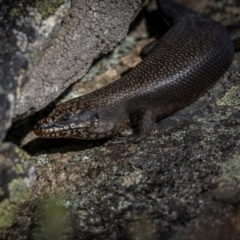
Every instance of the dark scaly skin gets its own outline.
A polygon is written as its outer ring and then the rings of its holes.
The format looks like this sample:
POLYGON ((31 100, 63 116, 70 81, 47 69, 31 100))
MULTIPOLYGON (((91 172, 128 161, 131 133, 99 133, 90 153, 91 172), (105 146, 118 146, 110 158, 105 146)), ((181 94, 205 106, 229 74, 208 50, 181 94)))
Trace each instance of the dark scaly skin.
POLYGON ((120 142, 138 142, 145 138, 152 130, 155 122, 160 120, 183 108, 195 100, 213 85, 223 74, 228 68, 232 61, 234 53, 234 47, 229 32, 221 24, 216 22, 209 17, 205 17, 183 6, 172 1, 166 0, 159 2, 160 7, 167 16, 173 20, 173 26, 166 34, 152 45, 145 55, 147 54, 143 61, 139 64, 130 72, 117 81, 87 95, 59 104, 53 112, 46 118, 39 121, 34 128, 35 133, 42 137, 66 137, 84 139, 98 139, 110 137, 135 124, 137 125, 136 131, 132 134, 123 138, 120 142))

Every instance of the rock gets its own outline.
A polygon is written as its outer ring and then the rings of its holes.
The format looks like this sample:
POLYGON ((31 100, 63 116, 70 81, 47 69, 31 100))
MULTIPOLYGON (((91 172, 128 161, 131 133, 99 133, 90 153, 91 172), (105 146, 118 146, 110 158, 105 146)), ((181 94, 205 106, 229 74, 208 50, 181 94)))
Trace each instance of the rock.
MULTIPOLYGON (((214 240, 221 239, 228 240, 239 239, 239 182, 240 130, 239 99, 238 95, 239 87, 240 54, 236 53, 232 65, 223 77, 205 94, 191 105, 160 122, 156 124, 156 129, 149 137, 138 144, 118 145, 112 145, 110 139, 98 141, 82 141, 75 139, 35 139, 27 134, 25 130, 31 131, 31 127, 24 122, 16 124, 10 131, 18 137, 22 134, 22 139, 12 136, 10 140, 21 145, 34 159, 37 173, 39 177, 32 194, 18 212, 13 226, 0 233, 0 238, 7 239, 16 239, 16 236, 39 238, 48 234, 49 218, 53 227, 63 222, 70 217, 69 223, 58 229, 64 239, 169 239, 209 239, 214 240), (44 200, 46 195, 52 195, 54 200, 46 204, 44 200), (60 215, 55 214, 50 218, 51 213, 50 209, 60 209, 60 215)), ((234 6, 234 12, 240 9, 235 2, 224 2, 204 0, 200 2, 185 0, 195 6, 203 6, 203 12, 226 24, 234 22, 240 15, 232 13, 229 5, 234 6)), ((106 75, 101 73, 103 83, 107 74, 112 77, 118 75, 114 73, 126 61, 120 61, 120 63, 108 69, 106 75)), ((97 83, 101 85, 97 77, 91 81, 92 90, 97 83)), ((31 125, 35 120, 31 119, 31 125)))
POLYGON ((130 24, 147 1, 136 0, 124 1, 105 0, 100 2, 81 0, 72 1, 68 0, 47 1, 43 2, 39 0, 32 2, 25 0, 20 2, 14 3, 5 0, 1 2, 0 14, 0 20, 4 23, 0 27, 0 35, 1 39, 0 46, 0 111, 1 115, 0 122, 0 142, 4 139, 6 131, 11 125, 11 121, 12 117, 18 119, 29 115, 41 109, 54 100, 72 83, 83 76, 89 68, 95 58, 110 51, 125 38, 130 24))
POLYGON ((14 145, 10 143, 4 143, 0 150, 0 213, 0 231, 8 227, 10 227, 14 219, 16 213, 18 209, 19 205, 23 203, 31 193, 31 189, 36 179, 35 168, 30 162, 30 156, 25 152, 21 149, 14 145))

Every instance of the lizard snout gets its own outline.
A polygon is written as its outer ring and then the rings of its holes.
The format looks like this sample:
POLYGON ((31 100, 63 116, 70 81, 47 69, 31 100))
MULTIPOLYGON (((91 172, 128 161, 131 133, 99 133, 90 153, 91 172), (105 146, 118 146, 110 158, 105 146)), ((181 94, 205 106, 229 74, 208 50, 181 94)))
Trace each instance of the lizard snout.
POLYGON ((41 121, 40 121, 36 123, 33 129, 34 133, 38 136, 44 136, 46 134, 44 130, 46 130, 46 127, 45 127, 43 122, 41 121))

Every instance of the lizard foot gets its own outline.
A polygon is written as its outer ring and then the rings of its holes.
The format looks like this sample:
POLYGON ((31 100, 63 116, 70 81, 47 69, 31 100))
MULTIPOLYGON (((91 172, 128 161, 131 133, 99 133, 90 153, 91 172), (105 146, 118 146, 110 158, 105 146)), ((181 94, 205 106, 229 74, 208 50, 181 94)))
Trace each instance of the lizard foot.
POLYGON ((123 144, 133 143, 137 143, 141 141, 147 137, 147 135, 145 134, 140 134, 132 133, 134 134, 126 135, 121 135, 121 134, 117 136, 113 137, 111 143, 114 144, 125 143, 123 144))

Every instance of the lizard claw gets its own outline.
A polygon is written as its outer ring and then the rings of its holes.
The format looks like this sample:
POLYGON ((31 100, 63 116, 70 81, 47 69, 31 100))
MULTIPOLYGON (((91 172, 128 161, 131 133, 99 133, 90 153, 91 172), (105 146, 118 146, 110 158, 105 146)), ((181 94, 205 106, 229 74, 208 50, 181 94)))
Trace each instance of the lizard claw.
POLYGON ((114 144, 124 143, 125 145, 127 142, 128 137, 129 136, 120 134, 111 138, 111 143, 114 144))
POLYGON ((123 144, 133 143, 137 143, 146 138, 146 134, 138 134, 132 133, 134 134, 126 135, 121 135, 121 134, 117 136, 113 137, 111 143, 114 144, 125 143, 123 144))

